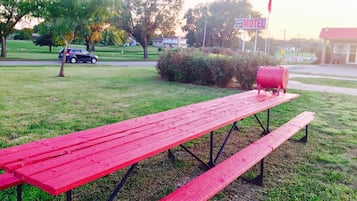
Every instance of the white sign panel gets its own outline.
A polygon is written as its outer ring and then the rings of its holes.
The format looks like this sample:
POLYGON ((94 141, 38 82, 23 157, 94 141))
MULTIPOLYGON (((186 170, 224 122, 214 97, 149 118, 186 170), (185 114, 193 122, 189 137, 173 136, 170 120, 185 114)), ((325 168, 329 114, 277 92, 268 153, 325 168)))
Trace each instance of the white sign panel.
POLYGON ((236 29, 247 30, 261 30, 266 28, 266 18, 236 18, 235 20, 236 22, 235 27, 236 29))

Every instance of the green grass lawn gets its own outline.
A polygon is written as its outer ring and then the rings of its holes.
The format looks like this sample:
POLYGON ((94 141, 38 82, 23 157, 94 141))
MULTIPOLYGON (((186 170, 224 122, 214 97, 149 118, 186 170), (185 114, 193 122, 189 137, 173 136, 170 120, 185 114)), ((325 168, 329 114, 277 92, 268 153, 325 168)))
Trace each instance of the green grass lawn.
MULTIPOLYGON (((7 40, 7 58, 5 59, 12 60, 58 60, 58 52, 64 47, 53 47, 50 54, 48 46, 35 46, 32 41, 7 40)), ((96 51, 92 53, 97 55, 101 61, 139 61, 143 60, 143 50, 141 46, 129 47, 120 46, 112 47, 108 47, 96 46, 96 51)), ((158 49, 150 46, 148 49, 148 55, 150 60, 157 60, 160 52, 159 53, 158 49)), ((86 49, 85 45, 70 45, 70 47, 75 48, 79 48, 86 49)))
POLYGON ((290 80, 294 80, 307 84, 319 85, 330 86, 342 87, 351 88, 357 88, 357 79, 356 81, 350 80, 329 79, 327 78, 309 78, 295 77, 297 78, 293 78, 290 80))
MULTIPOLYGON (((116 68, 97 65, 80 65, 82 67, 67 65, 65 78, 56 77, 59 70, 58 66, 36 67, 0 67, 0 148, 64 134, 170 109, 239 92, 235 90, 175 83, 160 80, 155 69, 145 67, 116 68)), ((289 90, 292 93, 300 93, 300 98, 272 109, 271 123, 273 128, 278 126, 305 110, 316 112, 315 119, 311 125, 308 144, 303 144, 289 141, 269 156, 266 161, 265 186, 259 187, 245 183, 239 179, 216 196, 214 200, 322 200, 357 200, 357 97, 345 95, 289 90)), ((164 153, 140 163, 139 167, 119 194, 118 200, 157 200, 170 192, 189 178, 201 173, 196 161, 181 151, 176 150, 179 160, 175 163, 170 163, 164 153)), ((105 200, 125 172, 120 171, 74 190, 73 195, 74 200, 105 200)), ((240 130, 233 144, 228 145, 228 151, 235 151, 240 144, 250 141, 258 136, 255 128, 259 127, 252 117, 239 122, 240 130)), ((25 184, 23 200, 27 201, 40 200, 64 200, 64 196, 53 197, 33 187, 25 184)), ((0 200, 16 200, 16 189, 12 188, 0 192, 0 200)), ((191 145, 193 150, 199 150, 208 145, 208 138, 204 137, 191 145)))

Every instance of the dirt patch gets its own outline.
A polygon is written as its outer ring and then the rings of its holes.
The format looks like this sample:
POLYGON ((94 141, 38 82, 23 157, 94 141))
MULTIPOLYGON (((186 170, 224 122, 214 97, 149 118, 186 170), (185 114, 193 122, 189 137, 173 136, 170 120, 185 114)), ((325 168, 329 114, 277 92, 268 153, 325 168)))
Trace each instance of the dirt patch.
POLYGON ((352 149, 347 152, 347 157, 353 160, 357 161, 357 148, 353 149, 352 149))

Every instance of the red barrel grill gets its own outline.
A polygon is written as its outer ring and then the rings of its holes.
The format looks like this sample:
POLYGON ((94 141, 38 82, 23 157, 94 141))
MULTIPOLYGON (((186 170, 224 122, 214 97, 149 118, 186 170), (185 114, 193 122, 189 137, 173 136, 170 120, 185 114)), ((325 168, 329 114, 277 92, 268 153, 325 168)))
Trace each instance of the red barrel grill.
POLYGON ((285 94, 287 88, 289 75, 288 74, 288 69, 283 67, 265 66, 260 66, 258 70, 256 79, 258 88, 258 94, 260 94, 260 90, 263 88, 270 90, 269 89, 273 90, 273 92, 277 91, 277 95, 279 95, 280 90, 283 89, 285 94))

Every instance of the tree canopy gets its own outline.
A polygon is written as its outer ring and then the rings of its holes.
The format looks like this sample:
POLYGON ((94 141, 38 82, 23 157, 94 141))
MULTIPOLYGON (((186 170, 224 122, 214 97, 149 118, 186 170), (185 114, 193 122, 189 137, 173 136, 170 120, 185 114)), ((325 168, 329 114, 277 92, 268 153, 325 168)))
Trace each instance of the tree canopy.
POLYGON ((15 0, 17 1, 11 0, 0 0, 0 31, 1 53, 1 57, 6 57, 6 40, 9 35, 14 31, 15 25, 19 23, 23 19, 27 17, 36 16, 41 16, 44 9, 47 4, 48 0, 15 0))
POLYGON ((149 42, 152 38, 156 31, 158 31, 160 27, 164 27, 166 24, 165 31, 168 32, 168 29, 173 29, 177 23, 176 20, 179 12, 182 8, 183 4, 183 0, 123 0, 123 6, 121 24, 123 29, 129 34, 137 40, 143 48, 144 52, 144 59, 148 59, 147 49, 149 42))
POLYGON ((197 46, 202 46, 204 33, 206 30, 206 39, 205 43, 209 46, 230 47, 238 39, 239 35, 238 30, 234 28, 235 22, 235 18, 257 17, 261 16, 259 12, 254 11, 252 6, 248 0, 222 0, 218 1, 215 1, 210 4, 201 4, 194 8, 187 11, 186 15, 185 13, 186 24, 183 28, 187 33, 186 37, 187 37, 190 45, 197 46))

